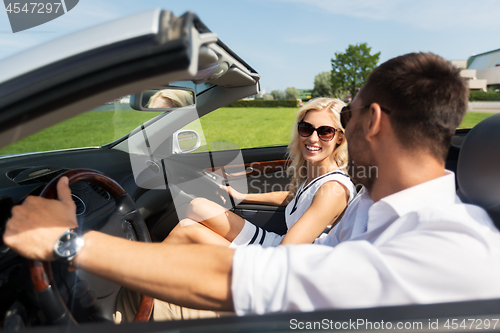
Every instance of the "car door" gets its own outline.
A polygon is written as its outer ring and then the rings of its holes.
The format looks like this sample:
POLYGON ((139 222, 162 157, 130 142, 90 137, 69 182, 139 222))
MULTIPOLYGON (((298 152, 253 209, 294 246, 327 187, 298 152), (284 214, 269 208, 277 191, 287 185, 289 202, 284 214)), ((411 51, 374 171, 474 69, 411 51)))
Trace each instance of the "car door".
POLYGON ((191 200, 196 197, 204 197, 223 206, 251 222, 269 231, 283 234, 287 231, 284 215, 286 207, 235 202, 219 186, 227 184, 243 193, 262 193, 274 191, 284 191, 288 190, 289 178, 287 172, 287 145, 295 120, 296 108, 277 110, 245 110, 229 108, 220 108, 184 126, 182 130, 196 130, 201 139, 202 143, 198 149, 192 152, 171 155, 163 159, 168 180, 168 185, 173 198, 173 206, 168 209, 168 213, 151 223, 152 236, 156 239, 163 239, 179 220, 183 218, 185 209, 191 200), (281 133, 277 137, 269 136, 266 129, 251 128, 247 126, 256 117, 261 117, 264 112, 280 112, 276 126, 281 133), (236 129, 237 134, 232 133, 236 129))

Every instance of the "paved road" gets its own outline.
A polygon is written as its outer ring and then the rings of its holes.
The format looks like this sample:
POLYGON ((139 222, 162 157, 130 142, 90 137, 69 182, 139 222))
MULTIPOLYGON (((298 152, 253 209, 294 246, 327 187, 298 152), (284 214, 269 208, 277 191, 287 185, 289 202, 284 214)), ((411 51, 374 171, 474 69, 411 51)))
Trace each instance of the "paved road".
POLYGON ((468 109, 468 111, 481 112, 496 113, 500 113, 500 103, 499 101, 491 102, 486 102, 480 101, 482 102, 469 102, 468 109))

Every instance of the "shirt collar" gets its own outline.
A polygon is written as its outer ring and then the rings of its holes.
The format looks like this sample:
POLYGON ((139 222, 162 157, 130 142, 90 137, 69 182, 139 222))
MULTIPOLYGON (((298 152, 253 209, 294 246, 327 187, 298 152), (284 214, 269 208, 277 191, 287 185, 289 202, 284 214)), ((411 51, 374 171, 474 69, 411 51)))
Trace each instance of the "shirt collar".
POLYGON ((410 212, 418 210, 422 208, 433 206, 437 204, 442 205, 451 204, 455 202, 456 198, 455 180, 455 176, 453 172, 445 170, 445 174, 440 177, 420 184, 398 192, 383 198, 380 201, 389 205, 396 212, 398 216, 402 216, 410 212))
MULTIPOLYGON (((445 170, 445 174, 440 177, 409 188, 392 194, 381 199, 377 203, 372 203, 368 210, 368 219, 365 230, 371 233, 375 232, 380 232, 386 228, 386 226, 405 214, 438 204, 441 205, 452 203, 456 201, 455 182, 455 177, 453 172, 445 170)), ((364 191, 362 195, 369 197, 368 191, 364 191)))

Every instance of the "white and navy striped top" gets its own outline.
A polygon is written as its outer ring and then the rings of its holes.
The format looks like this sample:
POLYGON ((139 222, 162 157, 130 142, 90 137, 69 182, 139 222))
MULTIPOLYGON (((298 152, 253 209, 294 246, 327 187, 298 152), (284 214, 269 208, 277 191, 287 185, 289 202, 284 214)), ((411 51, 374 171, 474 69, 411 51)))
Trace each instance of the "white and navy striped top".
POLYGON ((347 174, 340 170, 335 170, 324 175, 317 177, 306 186, 304 187, 305 182, 302 183, 297 192, 293 200, 286 206, 285 215, 286 223, 288 230, 296 223, 310 206, 315 195, 319 188, 325 183, 329 181, 336 181, 345 186, 345 187, 349 193, 349 198, 348 202, 349 204, 356 194, 355 186, 347 174))

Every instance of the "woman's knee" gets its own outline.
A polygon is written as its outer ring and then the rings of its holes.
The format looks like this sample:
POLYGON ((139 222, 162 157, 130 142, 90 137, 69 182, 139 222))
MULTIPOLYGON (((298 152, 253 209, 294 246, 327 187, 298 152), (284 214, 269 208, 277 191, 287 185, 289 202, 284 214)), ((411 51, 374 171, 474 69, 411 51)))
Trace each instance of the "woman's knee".
POLYGON ((204 219, 206 215, 210 214, 211 206, 213 210, 213 204, 210 200, 203 198, 194 198, 189 204, 186 213, 187 216, 191 218, 200 219, 198 218, 204 219))
POLYGON ((189 219, 185 219, 183 220, 182 220, 172 229, 167 237, 163 242, 169 243, 190 243, 191 241, 189 233, 190 228, 186 228, 189 224, 198 223, 194 221, 189 219))

